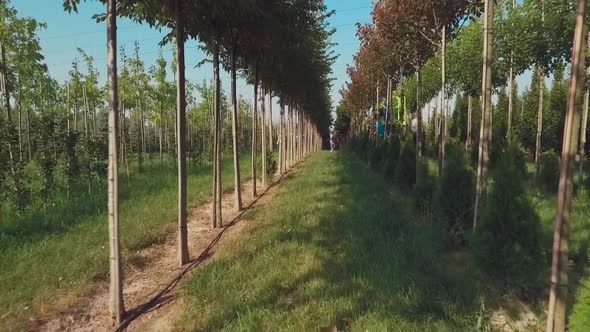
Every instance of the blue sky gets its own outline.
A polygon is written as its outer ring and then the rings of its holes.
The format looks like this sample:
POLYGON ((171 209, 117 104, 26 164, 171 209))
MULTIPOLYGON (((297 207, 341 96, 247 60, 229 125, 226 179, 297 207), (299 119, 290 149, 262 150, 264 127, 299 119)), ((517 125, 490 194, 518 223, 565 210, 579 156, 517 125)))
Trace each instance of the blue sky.
MULTIPOLYGON (((11 4, 19 11, 19 15, 34 18, 47 24, 47 29, 38 32, 50 74, 60 82, 67 80, 72 61, 78 54, 76 50, 78 46, 95 59, 95 65, 100 71, 101 83, 106 79, 106 24, 97 23, 91 18, 93 14, 105 12, 105 7, 99 2, 89 1, 81 3, 78 14, 63 12, 62 0, 12 0, 11 4)), ((330 24, 337 29, 332 41, 339 44, 333 48, 335 53, 340 55, 333 67, 334 86, 332 92, 335 106, 340 99, 339 90, 347 80, 346 65, 352 63, 353 56, 358 50, 359 42, 356 36, 355 22, 365 23, 369 22, 372 5, 372 0, 327 0, 326 4, 330 10, 336 10, 336 14, 330 18, 330 24)), ((172 46, 168 45, 161 49, 158 44, 166 32, 160 32, 124 19, 118 19, 118 43, 125 46, 128 54, 132 55, 134 42, 138 41, 140 45, 140 54, 147 67, 154 63, 161 50, 166 58, 169 62, 172 54, 172 46)), ((206 56, 199 50, 196 41, 188 41, 186 47, 187 78, 195 83, 212 79, 212 65, 204 65, 198 69, 193 67, 206 56)), ((241 79, 238 83, 239 94, 251 99, 252 88, 241 79)), ((229 91, 229 73, 222 73, 222 82, 225 89, 229 91)))

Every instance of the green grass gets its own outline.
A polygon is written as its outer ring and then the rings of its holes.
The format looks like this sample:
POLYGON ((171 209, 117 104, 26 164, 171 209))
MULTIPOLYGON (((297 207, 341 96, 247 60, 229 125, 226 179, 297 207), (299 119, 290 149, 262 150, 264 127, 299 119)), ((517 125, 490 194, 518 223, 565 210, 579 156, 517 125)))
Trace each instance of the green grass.
MULTIPOLYGON (((87 290, 94 281, 106 279, 108 272, 108 246, 107 237, 106 182, 103 181, 97 188, 93 188, 92 194, 80 193, 69 200, 57 199, 55 206, 50 207, 44 212, 33 212, 0 225, 0 330, 26 330, 30 318, 38 317, 42 313, 60 305, 58 300, 87 290)), ((123 257, 128 258, 138 249, 164 240, 172 233, 175 227, 177 212, 177 181, 176 170, 170 162, 161 167, 159 161, 146 162, 144 173, 134 173, 128 179, 123 169, 120 175, 120 231, 122 239, 123 257)), ((203 203, 209 199, 212 187, 211 166, 190 166, 188 171, 188 199, 190 205, 203 203)), ((225 191, 233 187, 233 164, 229 159, 222 163, 222 174, 225 191)), ((250 179, 250 167, 249 156, 241 159, 242 180, 250 179)))
POLYGON ((474 284, 461 269, 447 269, 448 261, 440 255, 441 241, 429 225, 414 222, 403 203, 395 201, 387 191, 383 177, 368 169, 365 164, 348 154, 323 152, 310 157, 299 174, 287 178, 268 205, 251 212, 245 219, 255 220, 250 231, 234 243, 219 250, 215 260, 200 269, 183 284, 189 300, 178 327, 187 330, 270 331, 317 331, 320 327, 333 326, 352 331, 452 331, 474 330, 477 321, 478 303, 474 284))

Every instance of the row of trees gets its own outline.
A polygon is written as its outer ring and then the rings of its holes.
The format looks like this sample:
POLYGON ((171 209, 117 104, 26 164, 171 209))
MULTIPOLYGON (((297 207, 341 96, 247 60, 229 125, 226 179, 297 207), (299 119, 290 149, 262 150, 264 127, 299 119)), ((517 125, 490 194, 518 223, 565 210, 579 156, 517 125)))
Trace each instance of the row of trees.
MULTIPOLYGON (((268 185, 266 167, 268 141, 266 110, 272 112, 273 98, 278 97, 281 105, 279 126, 279 169, 283 171, 308 153, 321 148, 321 140, 329 136, 328 128, 331 121, 329 89, 330 66, 334 59, 329 50, 328 38, 332 32, 327 31, 325 7, 322 0, 300 2, 280 1, 251 1, 247 2, 223 1, 145 1, 107 0, 107 15, 97 17, 107 21, 108 35, 109 103, 109 217, 111 264, 111 309, 116 321, 120 323, 125 314, 123 303, 117 208, 117 168, 119 144, 119 99, 123 96, 118 86, 116 47, 116 16, 124 16, 160 29, 168 28, 172 31, 165 40, 175 41, 176 48, 177 130, 177 146, 179 185, 178 259, 181 265, 189 262, 186 221, 186 86, 184 56, 184 43, 189 38, 197 38, 212 59, 214 73, 212 101, 213 106, 213 189, 212 222, 214 227, 222 226, 220 161, 222 124, 220 71, 222 66, 231 73, 231 96, 232 134, 236 208, 242 209, 239 166, 239 129, 236 78, 239 71, 254 87, 253 131, 257 131, 256 121, 259 108, 261 113, 261 142, 257 143, 256 134, 252 134, 252 164, 256 163, 257 145, 262 146, 262 186, 268 185)), ((66 10, 75 10, 80 2, 76 0, 64 2, 66 10)), ((254 179, 257 167, 252 167, 254 179)))
MULTIPOLYGON (((488 203, 488 168, 509 144, 521 141, 532 155, 535 165, 535 176, 539 173, 539 161, 544 149, 554 149, 561 152, 561 167, 549 306, 548 331, 559 331, 565 328, 566 288, 556 286, 567 284, 567 227, 572 194, 572 171, 579 141, 585 142, 585 130, 580 136, 580 127, 586 128, 587 115, 581 116, 581 94, 579 90, 583 78, 578 69, 585 65, 582 48, 586 1, 526 0, 522 2, 485 0, 482 7, 480 1, 460 0, 435 1, 381 0, 375 4, 372 23, 358 27, 361 48, 349 70, 350 81, 341 93, 343 98, 337 114, 335 141, 343 145, 359 133, 371 133, 372 141, 380 143, 373 128, 377 116, 366 111, 378 108, 381 96, 392 102, 394 94, 407 99, 417 121, 415 157, 415 187, 421 189, 424 172, 420 170, 423 150, 438 160, 440 177, 445 177, 447 137, 451 134, 463 138, 466 151, 477 153, 477 164, 473 227, 474 232, 488 203), (532 69, 534 82, 521 98, 525 105, 520 114, 516 113, 518 97, 514 77, 532 69), (438 104, 429 118, 433 121, 425 132, 423 116, 433 102, 438 104), (459 96, 451 124, 448 103, 451 93, 459 96), (544 79, 549 73, 555 76, 547 104, 544 79), (564 78, 564 62, 572 58, 568 93, 564 78), (498 101, 493 111, 492 92, 498 92, 498 101)), ((402 121, 392 121, 389 132, 398 135, 401 141, 407 128, 402 121)), ((386 111, 390 114, 396 110, 389 101, 386 111)), ((584 146, 580 144, 580 161, 584 158, 584 146)))

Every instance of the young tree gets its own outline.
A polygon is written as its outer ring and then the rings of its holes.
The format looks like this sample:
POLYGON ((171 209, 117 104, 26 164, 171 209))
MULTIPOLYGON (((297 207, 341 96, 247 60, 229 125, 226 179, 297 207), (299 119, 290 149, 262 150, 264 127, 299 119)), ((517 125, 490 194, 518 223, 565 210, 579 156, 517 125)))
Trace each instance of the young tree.
POLYGON ((493 5, 493 0, 485 0, 484 5, 484 61, 482 85, 482 110, 480 132, 479 151, 477 177, 473 229, 475 230, 478 220, 480 211, 484 205, 487 188, 487 178, 491 137, 491 111, 492 74, 493 54, 493 37, 492 30, 494 18, 493 5))
POLYGON ((548 305, 547 326, 546 332, 565 331, 566 325, 566 311, 568 286, 568 269, 569 223, 572 200, 574 164, 578 141, 580 117, 579 109, 582 94, 584 63, 584 53, 585 23, 587 0, 577 0, 576 22, 573 43, 573 51, 571 63, 571 76, 568 93, 567 110, 565 122, 559 185, 557 196, 557 209, 552 252, 552 264, 550 284, 550 293, 548 305))
POLYGON ((177 137, 178 177, 178 259, 181 266, 189 262, 189 257, 187 237, 187 192, 186 147, 186 88, 185 69, 184 46, 185 39, 184 22, 181 13, 182 11, 181 0, 175 0, 176 38, 177 78, 177 127, 178 133, 177 137))

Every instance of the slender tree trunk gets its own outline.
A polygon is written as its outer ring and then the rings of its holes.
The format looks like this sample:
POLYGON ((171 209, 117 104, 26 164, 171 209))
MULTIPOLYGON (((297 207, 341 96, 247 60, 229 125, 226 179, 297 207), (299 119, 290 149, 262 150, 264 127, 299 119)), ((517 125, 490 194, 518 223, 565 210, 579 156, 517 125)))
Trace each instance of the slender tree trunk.
POLYGON ((110 311, 116 325, 120 324, 125 314, 123 299, 123 272, 121 267, 118 213, 118 181, 117 162, 118 146, 117 142, 118 124, 118 99, 117 70, 116 11, 116 0, 107 0, 107 27, 108 33, 107 37, 108 53, 109 97, 109 146, 108 189, 109 231, 110 267, 110 311))
POLYGON ((507 131, 507 143, 510 144, 511 140, 512 123, 513 105, 513 81, 514 77, 513 72, 513 60, 512 51, 510 57, 509 81, 508 88, 509 92, 508 97, 508 108, 507 131))
POLYGON ((419 169, 422 156, 422 122, 421 99, 421 93, 422 77, 421 68, 419 68, 416 73, 417 84, 416 95, 416 106, 417 122, 418 122, 416 134, 416 184, 420 183, 420 174, 419 169))
POLYGON ((236 49, 234 45, 231 56, 231 78, 232 100, 233 111, 232 114, 232 128, 233 148, 234 170, 234 181, 235 201, 237 211, 242 211, 241 183, 240 180, 240 166, 239 162, 238 139, 238 109, 237 98, 236 75, 236 49))
POLYGON ((30 107, 27 107, 26 112, 26 126, 27 132, 26 130, 27 137, 28 157, 28 158, 29 163, 32 159, 32 151, 31 132, 31 121, 30 116, 31 118, 30 111, 30 107))
POLYGON ((472 99, 471 95, 468 95, 468 117, 467 122, 466 143, 466 151, 467 151, 469 155, 471 155, 472 147, 472 99))
POLYGON ((544 94, 544 69, 540 66, 538 71, 539 81, 539 101, 537 119, 536 147, 535 148, 535 183, 537 178, 539 170, 539 159, 542 152, 541 141, 543 121, 544 94))
POLYGON ((442 31, 441 50, 442 48, 441 57, 441 75, 442 79, 441 98, 441 122, 440 129, 441 135, 439 143, 439 173, 441 176, 444 174, 445 162, 446 135, 446 102, 445 104, 446 96, 446 26, 443 26, 442 31))
POLYGON ((547 332, 558 332, 565 331, 566 325, 566 313, 568 286, 569 223, 572 201, 574 166, 578 140, 580 117, 580 98, 582 94, 584 62, 584 38, 586 31, 585 20, 587 0, 578 0, 571 66, 571 76, 568 94, 567 111, 565 120, 559 186, 557 197, 557 209, 552 252, 552 269, 550 283, 550 293, 548 305, 547 332))
POLYGON ((484 41, 484 63, 482 85, 482 109, 480 135, 478 166, 476 192, 473 229, 475 231, 480 212, 483 208, 487 192, 487 179, 489 156, 489 146, 491 139, 491 101, 493 50, 493 37, 492 33, 493 21, 493 0, 485 0, 484 41))
POLYGON ((257 195, 257 176, 256 172, 257 164, 257 134, 258 100, 258 86, 259 82, 258 75, 258 59, 256 62, 255 74, 254 89, 253 117, 252 115, 252 141, 251 162, 252 182, 253 180, 252 192, 252 196, 254 199, 257 195))
POLYGON ((216 120, 215 131, 216 139, 217 143, 215 145, 216 149, 215 154, 216 174, 215 185, 216 189, 215 191, 216 197, 215 201, 216 205, 216 216, 217 218, 216 225, 223 227, 222 210, 222 187, 221 164, 222 127, 221 110, 221 84, 219 62, 219 46, 220 42, 218 34, 216 36, 214 47, 215 93, 215 116, 216 120))
POLYGON ((580 156, 579 165, 579 178, 580 184, 584 184, 584 170, 585 150, 587 130, 588 114, 590 91, 586 90, 584 97, 584 102, 582 120, 581 124, 580 139, 580 145, 579 152, 580 156))
POLYGON ((22 163, 23 159, 23 155, 24 147, 23 149, 22 126, 23 121, 22 118, 22 111, 23 107, 22 102, 23 102, 21 81, 19 76, 18 81, 18 111, 17 118, 18 122, 17 127, 18 133, 19 155, 19 159, 22 163))
POLYGON ((269 83, 269 111, 268 126, 269 146, 269 150, 272 154, 273 150, 273 124, 272 105, 273 107, 272 98, 273 98, 272 93, 271 83, 269 83))
POLYGON ((84 133, 85 137, 88 137, 88 109, 87 98, 86 89, 85 85, 82 85, 83 102, 84 118, 84 133))
POLYGON ((164 122, 163 115, 164 117, 163 108, 163 103, 161 100, 160 105, 160 114, 159 133, 159 149, 160 159, 160 163, 162 166, 163 158, 163 144, 164 126, 164 122))
POLYGON ((285 152, 284 145, 285 147, 284 134, 284 118, 285 106, 283 102, 281 100, 280 107, 279 132, 279 170, 280 174, 283 174, 285 170, 285 165, 284 160, 285 152))
MULTIPOLYGON (((513 70, 514 64, 513 53, 511 50, 510 54, 510 58, 509 81, 509 86, 508 107, 507 140, 508 145, 512 140, 512 128, 513 106, 513 95, 514 97, 513 88, 514 74, 513 70)), ((516 6, 516 0, 512 0, 512 8, 514 9, 516 6)))
POLYGON ((187 175, 186 152, 186 91, 185 68, 184 41, 184 22, 182 18, 181 0, 175 0, 176 38, 177 74, 177 121, 178 133, 177 138, 178 178, 178 240, 177 257, 179 265, 181 266, 189 262, 189 256, 187 234, 187 175))
POLYGON ((267 147, 266 136, 267 136, 266 131, 266 118, 265 105, 266 103, 265 98, 266 92, 263 88, 263 92, 261 94, 261 126, 262 134, 261 139, 262 171, 262 184, 263 188, 267 188, 266 159, 267 161, 266 151, 267 147))
POLYGON ((387 112, 385 112, 385 133, 388 137, 389 135, 389 130, 390 132, 389 123, 391 119, 391 96, 393 92, 393 83, 391 80, 391 76, 387 76, 387 112))
POLYGON ((8 78, 7 69, 7 61, 5 51, 4 42, 0 39, 0 52, 2 59, 3 68, 2 77, 3 89, 5 101, 5 105, 8 123, 12 123, 12 117, 10 103, 10 94, 8 78))
MULTIPOLYGON (((140 142, 141 146, 139 154, 140 154, 140 169, 141 171, 143 165, 144 155, 146 152, 145 131, 145 123, 144 110, 141 97, 140 97, 138 101, 138 103, 140 114, 139 119, 140 117, 140 142)), ((186 123, 185 126, 186 128, 186 123)))

